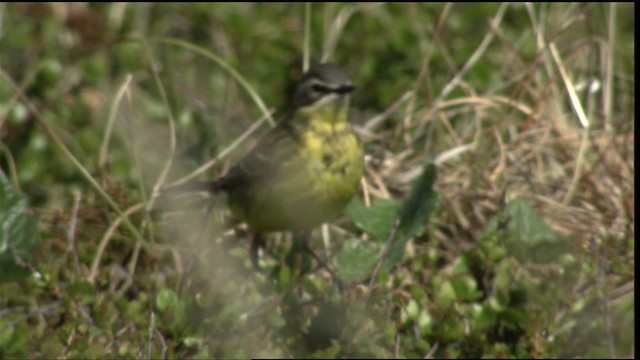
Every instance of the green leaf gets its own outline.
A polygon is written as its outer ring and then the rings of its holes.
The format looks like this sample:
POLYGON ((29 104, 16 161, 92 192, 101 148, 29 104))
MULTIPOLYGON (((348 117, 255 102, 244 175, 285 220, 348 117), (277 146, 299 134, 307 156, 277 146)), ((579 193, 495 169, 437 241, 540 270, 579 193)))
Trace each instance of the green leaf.
POLYGON ((465 323, 456 319, 452 317, 446 319, 443 321, 442 332, 441 337, 446 341, 455 341, 459 339, 464 338, 465 328, 465 323))
POLYGON ((156 305, 159 311, 163 312, 167 309, 176 307, 178 302, 178 298, 175 292, 171 289, 167 288, 162 288, 156 299, 156 305))
POLYGON ((21 263, 33 263, 33 254, 37 245, 36 238, 39 231, 38 223, 40 217, 28 214, 28 203, 26 197, 15 190, 4 173, 0 170, 0 269, 2 273, 0 277, 0 283, 16 281, 29 276, 30 272, 28 268, 21 263))
POLYGON ((365 242, 359 239, 349 239, 344 242, 341 249, 334 258, 335 264, 342 279, 348 282, 360 279, 362 278, 371 271, 378 257, 378 252, 372 248, 365 242))
POLYGON ((354 198, 347 208, 347 212, 354 223, 360 228, 379 242, 386 243, 401 204, 397 201, 392 199, 374 199, 372 204, 368 207, 358 198, 354 198))
POLYGON ((410 299, 408 304, 405 308, 408 318, 412 320, 417 318, 421 310, 416 300, 412 299, 410 299))
POLYGON ((33 343, 33 330, 27 326, 25 321, 20 321, 21 314, 16 312, 16 313, 4 315, 0 319, 0 329, 3 329, 0 333, 0 347, 4 359, 5 358, 27 358, 26 349, 28 349, 28 344, 33 343))
POLYGON ((456 299, 456 295, 455 290, 450 281, 446 280, 442 282, 436 293, 435 300, 436 305, 441 308, 446 308, 456 299))
POLYGON ((418 325, 423 332, 428 331, 429 331, 430 328, 433 322, 432 316, 430 314, 427 309, 422 309, 418 317, 417 322, 418 325))
POLYGON ((457 300, 470 301, 475 300, 482 296, 481 292, 477 291, 477 284, 474 278, 470 276, 466 275, 460 275, 462 276, 457 276, 451 279, 451 284, 455 292, 457 300))
POLYGON ((182 340, 184 344, 188 347, 193 346, 201 346, 203 342, 203 339, 199 337, 191 336, 187 336, 182 340))
POLYGON ((385 261, 385 266, 389 268, 397 264, 402 260, 406 243, 412 237, 425 225, 431 212, 436 204, 437 194, 433 189, 433 185, 436 179, 436 166, 430 163, 426 165, 422 174, 414 183, 409 195, 400 209, 399 216, 400 221, 396 236, 389 249, 388 255, 385 261))
POLYGON ((565 253, 569 250, 569 244, 567 239, 556 234, 543 220, 527 200, 523 198, 517 198, 508 203, 504 211, 490 220, 488 227, 490 231, 496 231, 503 227, 505 246, 510 254, 522 262, 547 263, 553 261, 565 253))
POLYGON ((475 325, 482 329, 488 328, 495 325, 496 317, 497 317, 491 306, 488 302, 483 303, 485 304, 480 305, 478 304, 474 309, 474 321, 475 325))

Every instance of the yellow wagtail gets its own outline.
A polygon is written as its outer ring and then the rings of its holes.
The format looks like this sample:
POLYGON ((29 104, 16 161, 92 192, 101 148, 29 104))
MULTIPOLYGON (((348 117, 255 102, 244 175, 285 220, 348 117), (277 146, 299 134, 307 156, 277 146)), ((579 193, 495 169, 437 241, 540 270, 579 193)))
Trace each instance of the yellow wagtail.
POLYGON ((305 73, 297 84, 292 99, 292 108, 283 119, 261 139, 254 149, 232 167, 226 176, 211 182, 188 183, 189 190, 204 190, 214 193, 220 191, 227 193, 229 206, 235 217, 246 222, 258 237, 264 232, 281 231, 306 231, 337 217, 357 192, 364 167, 362 145, 348 122, 349 94, 355 89, 346 72, 337 65, 326 63, 314 66, 305 73))

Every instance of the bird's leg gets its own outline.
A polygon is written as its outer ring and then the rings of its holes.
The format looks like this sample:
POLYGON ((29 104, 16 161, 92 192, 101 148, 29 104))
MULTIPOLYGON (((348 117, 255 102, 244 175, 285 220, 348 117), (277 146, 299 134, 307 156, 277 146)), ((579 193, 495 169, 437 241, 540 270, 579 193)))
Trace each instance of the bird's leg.
POLYGON ((252 238, 251 245, 250 254, 250 258, 252 263, 254 267, 257 271, 262 271, 259 264, 259 251, 262 247, 263 250, 265 246, 265 239, 263 233, 255 233, 252 238))
POLYGON ((302 246, 303 250, 310 254, 319 264, 319 266, 323 268, 329 272, 331 276, 334 283, 338 285, 338 289, 342 292, 346 285, 342 279, 337 275, 335 271, 333 271, 323 259, 312 250, 309 244, 310 232, 305 232, 300 235, 303 239, 302 246))
POLYGON ((197 234, 196 240, 200 240, 206 233, 208 223, 211 218, 215 204, 212 202, 210 202, 207 207, 206 212, 203 218, 202 219, 201 226, 199 231, 197 234))

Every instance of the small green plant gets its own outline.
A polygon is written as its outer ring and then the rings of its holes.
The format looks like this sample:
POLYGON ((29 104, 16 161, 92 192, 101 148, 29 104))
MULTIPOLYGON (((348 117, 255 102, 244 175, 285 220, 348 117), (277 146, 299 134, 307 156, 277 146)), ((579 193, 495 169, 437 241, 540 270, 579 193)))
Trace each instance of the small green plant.
POLYGON ((37 237, 39 233, 39 217, 30 213, 27 199, 25 195, 18 192, 12 185, 4 172, 0 169, 0 283, 23 280, 32 273, 31 269, 35 266, 34 254, 38 247, 37 237))

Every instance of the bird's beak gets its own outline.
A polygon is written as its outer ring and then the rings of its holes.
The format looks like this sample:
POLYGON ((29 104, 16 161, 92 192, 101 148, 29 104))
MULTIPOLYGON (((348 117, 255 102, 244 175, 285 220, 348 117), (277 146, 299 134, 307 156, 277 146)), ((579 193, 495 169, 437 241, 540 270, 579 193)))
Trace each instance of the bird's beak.
POLYGON ((348 84, 350 85, 343 85, 334 90, 335 93, 342 94, 346 94, 352 92, 355 88, 355 86, 348 84))

